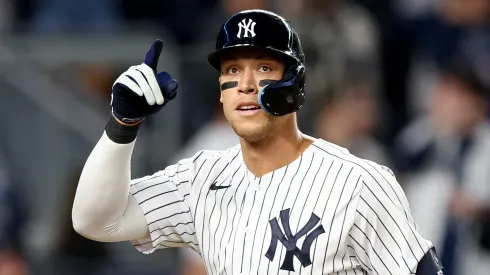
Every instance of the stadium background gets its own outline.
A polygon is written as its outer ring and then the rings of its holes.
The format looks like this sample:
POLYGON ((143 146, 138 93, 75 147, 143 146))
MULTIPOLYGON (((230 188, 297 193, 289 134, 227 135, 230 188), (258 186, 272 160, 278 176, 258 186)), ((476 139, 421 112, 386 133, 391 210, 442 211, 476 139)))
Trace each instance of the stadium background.
POLYGON ((179 95, 163 111, 143 123, 133 159, 133 178, 154 172, 199 149, 225 148, 238 140, 221 115, 217 75, 206 62, 206 54, 213 50, 215 36, 222 22, 230 15, 242 9, 265 8, 286 16, 300 33, 309 69, 307 77, 307 102, 299 113, 299 125, 304 132, 347 147, 353 153, 391 167, 408 196, 412 210, 424 236, 433 241, 440 255, 457 266, 447 265, 446 274, 487 274, 490 263, 490 158, 490 129, 487 123, 487 104, 490 82, 490 0, 484 0, 99 0, 0 0, 0 275, 49 274, 79 274, 202 275, 196 255, 184 250, 159 251, 151 256, 140 255, 129 243, 101 244, 83 239, 72 230, 70 217, 71 206, 79 174, 85 160, 100 136, 109 115, 111 86, 116 77, 130 66, 142 62, 145 53, 155 38, 161 38, 165 44, 159 68, 170 72, 180 83, 179 95))

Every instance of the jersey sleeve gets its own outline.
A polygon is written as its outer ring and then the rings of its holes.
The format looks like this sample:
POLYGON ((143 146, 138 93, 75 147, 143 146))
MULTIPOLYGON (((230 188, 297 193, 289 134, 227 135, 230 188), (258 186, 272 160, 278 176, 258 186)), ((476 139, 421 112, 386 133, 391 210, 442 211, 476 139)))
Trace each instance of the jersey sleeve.
POLYGON ((136 179, 131 181, 130 192, 141 208, 144 214, 150 234, 150 238, 133 240, 132 243, 137 250, 148 255, 158 249, 174 247, 188 247, 194 250, 199 251, 194 223, 193 215, 191 210, 194 204, 191 198, 193 167, 200 157, 203 157, 201 152, 188 159, 184 159, 173 165, 167 167, 163 170, 151 175, 136 179))
POLYGON ((354 254, 359 263, 368 274, 415 274, 416 268, 419 261, 430 249, 433 245, 421 236, 416 223, 410 214, 408 202, 392 171, 388 168, 372 163, 368 163, 366 172, 363 176, 363 185, 359 196, 353 225, 350 231, 347 246, 353 248, 354 254))

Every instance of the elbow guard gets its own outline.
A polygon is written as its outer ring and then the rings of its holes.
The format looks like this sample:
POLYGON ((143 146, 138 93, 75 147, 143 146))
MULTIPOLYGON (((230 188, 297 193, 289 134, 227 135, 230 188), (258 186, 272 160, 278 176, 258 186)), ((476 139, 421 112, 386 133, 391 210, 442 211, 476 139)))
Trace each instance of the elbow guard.
POLYGON ((423 257, 419 262, 417 268, 415 275, 442 275, 444 274, 442 270, 443 268, 434 248, 431 248, 423 257))

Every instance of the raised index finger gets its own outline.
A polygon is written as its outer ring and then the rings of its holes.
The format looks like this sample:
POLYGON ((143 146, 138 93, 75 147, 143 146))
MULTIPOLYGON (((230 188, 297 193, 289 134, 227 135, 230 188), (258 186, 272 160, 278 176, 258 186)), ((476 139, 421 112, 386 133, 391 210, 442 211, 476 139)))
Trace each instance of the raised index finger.
POLYGON ((157 39, 152 45, 148 52, 147 52, 144 63, 154 70, 156 72, 157 67, 159 58, 163 48, 163 42, 159 39, 157 39))

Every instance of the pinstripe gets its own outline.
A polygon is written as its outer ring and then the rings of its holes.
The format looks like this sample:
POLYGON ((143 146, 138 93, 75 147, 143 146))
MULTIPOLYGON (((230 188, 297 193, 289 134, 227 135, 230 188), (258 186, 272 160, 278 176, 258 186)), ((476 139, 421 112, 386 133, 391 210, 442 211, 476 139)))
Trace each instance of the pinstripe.
POLYGON ((357 158, 341 147, 318 140, 294 161, 261 177, 253 177, 243 160, 239 145, 226 151, 201 151, 191 158, 183 160, 156 174, 132 181, 130 191, 142 208, 148 223, 151 238, 135 241, 133 246, 142 251, 154 249, 188 246, 201 253, 208 275, 263 274, 286 274, 280 267, 297 270, 289 274, 343 274, 399 274, 401 270, 408 270, 423 254, 413 246, 418 246, 424 252, 430 244, 419 235, 416 223, 410 215, 407 199, 392 173, 388 168, 357 158), (262 186, 260 190, 250 190, 255 184, 262 186), (217 189, 210 189, 211 184, 224 187, 217 189), (303 253, 293 252, 294 245, 303 253))
MULTIPOLYGON (((297 170, 296 171, 291 180, 290 184, 288 186, 288 190, 284 199, 281 209, 284 209, 284 205, 289 195, 289 191, 293 181, 295 177, 301 168, 302 158, 303 160, 303 155, 301 155, 297 170)), ((270 262, 269 260, 268 273, 269 273, 270 262)), ((279 270, 278 268, 278 272, 279 274, 279 270)))
MULTIPOLYGON (((401 229, 400 225, 398 224, 392 215, 387 209, 385 206, 373 192, 366 184, 365 186, 376 199, 378 202, 390 217, 393 222, 396 226, 400 232, 404 239, 410 249, 411 252, 415 259, 416 258, 417 258, 411 247, 411 246, 407 238, 401 229)), ((367 203, 365 199, 363 199, 366 203, 369 207, 369 203, 367 203)), ((369 208, 373 209, 372 207, 369 208)), ((376 213, 375 210, 374 212, 376 213)), ((379 219, 379 216, 378 217, 379 219)))
MULTIPOLYGON (((352 261, 351 257, 356 257, 354 256, 349 256, 349 260, 351 264, 351 269, 353 269, 355 274, 357 275, 356 269, 352 261)), ((344 258, 345 256, 346 254, 344 254, 344 258)), ((347 251, 345 252, 347 253, 347 251)))
MULTIPOLYGON (((361 163, 355 162, 351 160, 345 158, 341 158, 338 156, 334 155, 331 153, 327 151, 326 151, 322 148, 315 145, 316 147, 331 155, 339 158, 343 161, 345 161, 353 164, 361 168, 367 173, 371 176, 371 177, 378 185, 384 193, 389 200, 395 205, 396 205, 394 201, 392 199, 386 192, 369 170, 364 167, 361 163)), ((402 205, 401 203, 400 201, 400 205, 402 205)), ((396 193, 395 194, 396 196, 396 193)))
MULTIPOLYGON (((378 238, 385 248, 386 248, 393 259, 399 265, 395 258, 390 251, 383 241, 383 238, 381 238, 378 232, 379 231, 376 231, 374 226, 371 223, 362 213, 357 210, 356 211, 362 218, 366 220, 366 221, 370 226, 373 230, 378 238)), ((400 251, 401 256, 405 264, 410 271, 410 268, 405 259, 403 256, 401 249, 399 245, 396 241, 396 240, 386 228, 383 223, 383 226, 387 231, 393 239, 397 245, 400 251)))
MULTIPOLYGON (((209 231, 208 230, 209 235, 208 240, 211 240, 211 236, 210 238, 211 233, 210 226, 210 222, 214 212, 216 204, 216 196, 215 199, 213 207, 210 214, 209 215, 209 219, 208 223, 209 231)), ((224 169, 219 174, 214 182, 216 182, 219 177, 226 168, 229 167, 240 153, 240 150, 232 159, 224 169)), ((240 166, 239 166, 232 175, 231 178, 231 183, 233 180, 233 178, 240 168, 240 166)), ((231 174, 229 174, 222 182, 226 182, 231 174)), ((208 255, 212 255, 209 251, 211 247, 211 245, 209 245, 208 250, 208 255)), ((204 218, 203 221, 203 236, 204 234, 204 229, 205 225, 204 222, 204 218)), ((208 192, 206 196, 207 199, 209 195, 209 189, 208 192)), ((215 270, 217 270, 214 262, 213 260, 213 264, 215 268, 215 270)), ((216 229, 217 231, 219 227, 219 222, 216 229)), ((215 246, 213 243, 213 251, 215 246)), ((215 234, 216 236, 216 230, 215 232, 214 236, 215 234)), ((214 256, 211 258, 214 259, 214 256)), ((221 220, 221 216, 220 214, 220 218, 221 220)), ((204 242, 203 245, 204 247, 204 242)))
MULTIPOLYGON (((201 242, 200 242, 203 246, 202 248, 204 248, 204 233, 205 226, 204 221, 205 219, 203 218, 201 237, 201 242)), ((229 166, 229 161, 216 177, 212 182, 215 182, 226 168, 229 166)), ((209 256, 209 252, 203 259, 208 262, 206 266, 209 268, 211 268, 209 256)), ((209 188, 208 191, 205 197, 204 198, 204 204, 203 211, 207 210, 206 209, 206 206, 207 200, 209 193, 209 188)), ((198 207, 201 196, 200 198, 201 193, 200 193, 197 200, 195 213, 197 214, 197 205, 198 207)), ((213 168, 219 160, 223 159, 223 156, 216 160, 216 161, 210 169, 211 171, 213 168)), ((209 173, 204 181, 206 184, 209 173)), ((205 185, 204 183, 201 188, 201 192, 203 190, 202 189, 205 185)), ((205 217, 205 211, 203 214, 204 214, 205 217)))
MULTIPOLYGON (((232 229, 230 236, 233 235, 233 240, 237 239, 236 238, 236 235, 239 229, 238 230, 238 226, 239 224, 241 219, 242 213, 241 208, 238 212, 237 198, 235 197, 236 201, 235 199, 236 209, 238 213, 239 211, 239 217, 236 226, 237 226, 236 229, 232 229)), ((233 265, 235 262, 234 257, 235 259, 235 252, 234 254, 235 245, 232 246, 231 256, 232 260, 231 261, 231 274, 233 274, 234 270, 233 265)), ((249 184, 250 186, 250 182, 247 179, 247 182, 246 187, 244 192, 244 196, 246 196, 246 189, 247 191, 249 184)), ((243 181, 246 177, 246 172, 247 174, 246 170, 244 173, 244 178, 241 180, 243 181)), ((226 260, 226 250, 225 252, 225 262, 226 260)), ((236 212, 234 217, 235 218, 236 216, 236 212)), ((225 274, 227 274, 226 271, 225 269, 225 274)), ((245 200, 245 197, 242 199, 245 200)))
MULTIPOLYGON (((324 210, 322 211, 322 215, 321 219, 323 220, 324 214, 325 214, 325 210, 327 206, 331 196, 332 192, 329 192, 327 200, 325 204, 324 210)), ((334 190, 335 186, 335 183, 337 183, 337 178, 340 173, 341 169, 342 170, 343 165, 342 163, 338 171, 336 176, 331 190, 334 190)), ((317 242, 319 240, 315 240, 315 245, 313 251, 313 259, 315 259, 316 250, 317 242)), ((313 272, 313 267, 311 270, 311 275, 313 272)), ((301 275, 301 271, 300 269, 300 273, 301 275)))
MULTIPOLYGON (((324 188, 327 184, 325 183, 328 176, 330 172, 334 162, 332 161, 331 161, 326 174, 322 182, 322 186, 315 202, 315 206, 318 205, 318 202, 322 193, 323 193, 323 186, 324 188)), ((303 270, 303 266, 301 266, 300 269, 300 275, 303 270)), ((315 258, 313 254, 313 263, 315 260, 315 258)), ((315 244, 315 248, 312 250, 315 251, 316 246, 316 242, 315 244)), ((333 189, 333 186, 332 187, 333 189)))
POLYGON ((194 223, 191 221, 189 222, 180 222, 172 226, 167 226, 157 229, 154 230, 149 233, 152 233, 158 230, 163 230, 170 227, 175 228, 180 225, 186 225, 194 223))
MULTIPOLYGON (((310 169, 314 159, 314 154, 313 152, 312 157, 304 176, 301 181, 300 187, 299 189, 303 188, 304 180, 308 175, 308 172, 310 169)), ((295 205, 300 192, 297 192, 295 199, 291 208, 291 209, 295 209, 295 205)), ((279 261, 281 264, 282 258, 282 253, 284 246, 281 246, 279 254, 279 261)), ((284 203, 282 208, 284 209, 284 203)), ((286 198, 285 202, 287 200, 287 196, 286 198)), ((298 223, 300 219, 299 217, 298 221, 298 223)), ((290 183, 293 184, 293 181, 290 183)), ((279 274, 279 270, 278 268, 278 272, 279 274)), ((299 169, 298 170, 299 172, 299 169)))
MULTIPOLYGON (((392 200, 392 199, 386 192, 382 186, 371 173, 370 171, 363 166, 360 162, 358 163, 347 159, 341 158, 338 156, 336 156, 345 161, 348 161, 362 168, 370 175, 372 180, 374 180, 381 189, 388 199, 394 204, 396 203, 392 200)), ((380 176, 387 182, 389 182, 384 176, 381 172, 374 168, 374 166, 369 162, 364 162, 362 163, 366 163, 372 167, 374 171, 377 171, 380 176)), ((386 184, 390 187, 397 198, 401 206, 403 206, 403 205, 400 198, 399 198, 398 194, 394 189, 391 184, 386 184)), ((411 229, 414 236, 422 251, 424 251, 424 250, 410 225, 409 229, 410 228, 411 229)), ((320 149, 325 151, 327 153, 331 154, 320 147, 316 145, 313 145, 320 149)), ((404 213, 406 216, 408 221, 408 214, 406 210, 405 209, 404 213)), ((329 144, 323 143, 321 144, 325 145, 329 144)), ((335 147, 329 146, 333 148, 335 147)))
POLYGON ((262 252, 262 250, 256 251, 254 249, 255 239, 257 235, 258 235, 257 230, 259 226, 260 218, 262 216, 263 212, 264 204, 266 200, 269 189, 272 184, 274 177, 275 171, 273 171, 269 184, 266 189, 264 196, 264 198, 261 205, 259 216, 257 220, 257 222, 255 226, 255 231, 253 236, 251 253, 250 254, 250 260, 251 264, 253 262, 252 260, 254 252, 260 257, 262 252))
POLYGON ((160 196, 166 194, 174 192, 176 192, 179 190, 177 189, 173 189, 175 190, 171 190, 160 193, 146 199, 140 202, 140 204, 142 204, 150 200, 160 196))
MULTIPOLYGON (((234 197, 235 199, 239 188, 245 177, 245 173, 242 179, 238 184, 238 185, 234 194, 235 195, 231 197, 227 207, 228 208, 234 197)), ((224 237, 227 228, 228 220, 228 215, 226 215, 226 221, 225 226, 224 228, 222 236, 221 234, 220 246, 222 246, 223 237, 224 237)), ((234 220, 236 216, 236 210, 235 213, 233 216, 232 222, 231 223, 230 236, 231 237, 234 221, 234 220)), ((226 262, 226 251, 225 254, 225 261, 223 262, 226 262)), ((219 254, 218 256, 218 262, 219 260, 219 254)), ((240 169, 242 166, 243 165, 240 165, 240 169)), ((226 273, 226 269, 225 267, 225 271, 226 273)), ((229 240, 228 241, 229 243, 229 240)))
MULTIPOLYGON (((351 248, 356 256, 355 256, 358 261, 359 259, 359 261, 364 267, 370 271, 372 271, 372 270, 368 265, 363 262, 362 261, 360 257, 358 256, 357 251, 356 249, 355 251, 355 248, 349 245, 346 246, 349 248, 351 248)), ((361 247, 363 246, 360 246, 364 252, 365 252, 364 248, 361 247)))
POLYGON ((159 221, 165 220, 175 216, 178 215, 183 214, 190 213, 190 209, 189 211, 186 211, 175 213, 171 215, 163 217, 154 221, 147 223, 150 225, 159 221))
MULTIPOLYGON (((315 183, 316 178, 319 172, 323 166, 322 167, 324 159, 322 156, 322 159, 318 168, 317 172, 316 172, 311 184, 310 188, 306 197, 306 201, 308 201, 308 199, 315 183)), ((297 230, 299 227, 300 221, 302 216, 303 216, 304 207, 303 207, 299 216, 297 225, 296 226, 297 230)), ((331 166, 330 164, 328 171, 327 172, 327 176, 328 174, 329 169, 330 171, 331 166)), ((291 272, 287 273, 290 274, 291 272)), ((313 261, 314 263, 314 258, 313 261)), ((318 197, 317 198, 318 200, 318 197)))
MULTIPOLYGON (((371 262, 369 254, 367 253, 365 249, 353 236, 349 234, 349 237, 360 247, 363 252, 364 250, 364 252, 369 260, 371 262)), ((374 268, 376 267, 372 266, 374 271, 377 274, 381 274, 374 268)), ((368 270, 372 271, 367 265, 363 263, 364 266, 368 268, 368 270)), ((359 257, 358 259, 361 261, 361 264, 362 262, 359 257)))
MULTIPOLYGON (((346 185, 347 180, 348 181, 353 168, 351 168, 342 187, 342 189, 338 199, 337 200, 337 204, 335 208, 334 213, 336 213, 339 205, 342 198, 342 195, 346 185)), ((328 251, 328 247, 331 242, 330 243, 330 238, 331 230, 333 225, 334 219, 334 215, 332 215, 332 218, 331 223, 329 227, 329 231, 327 239, 327 246, 325 251, 328 251)), ((326 257, 324 257, 324 260, 323 267, 325 267, 325 261, 326 257)), ((326 209, 326 207, 325 206, 324 213, 326 209)))
POLYGON ((366 234, 355 224, 354 223, 354 227, 358 229, 364 236, 370 245, 372 249, 372 250, 389 273, 392 274, 390 270, 386 265, 383 260, 376 251, 376 250, 373 245, 372 242, 366 234))
POLYGON ((178 203, 186 201, 183 199, 181 200, 176 201, 169 203, 165 204, 161 206, 154 208, 151 210, 143 214, 146 215, 150 213, 165 207, 178 203))
MULTIPOLYGON (((223 235, 222 233, 221 236, 219 243, 219 247, 222 247, 223 245, 223 238, 225 234, 224 233, 226 230, 228 224, 229 216, 230 215, 225 215, 226 220, 225 223, 223 231, 223 235)), ((224 209, 228 209, 230 205, 233 198, 233 195, 228 202, 227 207, 224 209)), ((219 254, 218 255, 218 262, 222 261, 221 260, 219 254)), ((227 189, 227 191, 230 190, 232 189, 227 189)))
MULTIPOLYGON (((262 259, 265 258, 263 254, 262 256, 262 251, 264 251, 265 240, 267 229, 270 227, 266 226, 266 232, 264 232, 263 237, 262 243, 262 247, 260 251, 260 258, 258 268, 260 271, 260 266, 262 262, 262 259)), ((290 165, 287 165, 284 172, 283 176, 277 185, 278 187, 277 186, 278 190, 285 177, 287 173, 287 171, 290 165)), ((272 208, 275 203, 275 201, 279 192, 276 189, 276 193, 275 191, 273 202, 271 206, 271 210, 272 210, 272 208)), ((270 211, 268 220, 270 220, 272 216, 272 211, 271 211, 270 211)), ((272 182, 271 180, 271 184, 272 186, 272 182)))
MULTIPOLYGON (((347 208, 346 206, 346 211, 343 212, 344 216, 341 229, 340 232, 339 240, 336 251, 334 257, 335 258, 337 257, 337 253, 338 253, 340 245, 340 242, 342 238, 343 229, 345 224, 345 220, 347 213, 347 211, 351 203, 348 203, 347 208)), ((349 202, 351 202, 361 177, 359 177, 355 186, 353 189, 349 202)), ((333 270, 335 270, 335 261, 333 261, 333 270)), ((339 198, 339 203, 342 195, 342 192, 339 198)), ((346 181, 347 182, 349 178, 349 176, 348 175, 346 181)), ((328 251, 325 251, 325 255, 327 252, 328 251)), ((343 260, 342 259, 342 264, 343 264, 343 260)), ((345 267, 343 266, 343 270, 345 267)), ((350 175, 350 172, 349 173, 350 175)), ((325 267, 325 264, 324 265, 325 267)))
MULTIPOLYGON (((249 231, 247 230, 244 235, 244 243, 242 253, 241 270, 240 272, 243 272, 243 263, 245 260, 245 256, 244 258, 245 252, 245 247, 247 235, 248 232, 249 231)), ((250 220, 251 213, 253 212, 253 208, 252 208, 249 214, 247 219, 246 228, 248 229, 248 225, 250 220)), ((255 191, 254 193, 252 205, 254 205, 256 196, 257 193, 255 191)), ((252 244, 253 246, 253 243, 252 244)))
MULTIPOLYGON (((402 250, 396 239, 392 234, 390 230, 388 228, 383 222, 378 215, 366 200, 361 196, 361 200, 368 206, 375 215, 385 230, 388 234, 393 240, 399 249, 401 253, 402 251, 402 250)), ((403 258, 404 261, 407 265, 408 266, 405 259, 403 258)), ((412 250, 412 254, 413 254, 415 258, 415 256, 412 250)), ((364 216, 361 217, 365 218, 364 216)))
POLYGON ((141 192, 142 191, 146 190, 153 187, 158 186, 158 185, 170 182, 170 180, 165 180, 165 181, 157 183, 153 185, 148 186, 144 188, 138 190, 137 192, 133 193, 133 196, 141 192))
POLYGON ((204 151, 200 151, 202 152, 198 152, 200 153, 194 158, 193 159, 193 163, 194 163, 203 155, 204 151))
POLYGON ((131 181, 131 186, 134 186, 141 183, 144 183, 151 180, 156 178, 163 177, 163 175, 159 173, 155 173, 154 175, 148 176, 138 179, 131 181))

